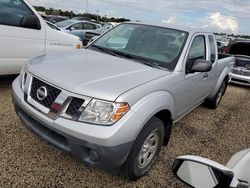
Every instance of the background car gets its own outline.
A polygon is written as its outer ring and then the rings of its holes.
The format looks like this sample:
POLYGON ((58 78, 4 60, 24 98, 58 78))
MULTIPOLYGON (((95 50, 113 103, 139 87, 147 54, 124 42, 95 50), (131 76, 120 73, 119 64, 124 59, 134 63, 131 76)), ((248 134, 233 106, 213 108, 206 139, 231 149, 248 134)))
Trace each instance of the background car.
POLYGON ((239 39, 231 42, 228 47, 228 53, 235 56, 236 59, 235 64, 232 70, 231 77, 231 82, 242 85, 249 86, 250 86, 250 40, 245 40, 239 39))
POLYGON ((92 22, 98 24, 102 25, 101 24, 101 23, 93 19, 87 17, 81 16, 76 16, 74 17, 69 20, 74 20, 83 21, 87 21, 92 22))
POLYGON ((217 42, 217 46, 219 54, 220 53, 224 53, 225 46, 222 42, 218 41, 217 42))
POLYGON ((54 24, 58 22, 65 21, 63 20, 68 20, 69 18, 68 17, 60 16, 55 16, 41 15, 43 19, 50 22, 54 24))
POLYGON ((100 28, 95 30, 89 31, 88 30, 85 34, 85 39, 83 41, 83 45, 87 45, 88 43, 92 42, 93 37, 97 37, 99 36, 110 29, 114 27, 114 25, 107 23, 106 23, 100 28))
POLYGON ((61 30, 74 35, 78 36, 81 40, 82 41, 84 41, 86 32, 88 31, 92 31, 98 29, 102 27, 100 24, 98 24, 88 21, 71 20, 73 19, 69 20, 67 20, 60 22, 56 23, 55 25, 61 29, 61 30))

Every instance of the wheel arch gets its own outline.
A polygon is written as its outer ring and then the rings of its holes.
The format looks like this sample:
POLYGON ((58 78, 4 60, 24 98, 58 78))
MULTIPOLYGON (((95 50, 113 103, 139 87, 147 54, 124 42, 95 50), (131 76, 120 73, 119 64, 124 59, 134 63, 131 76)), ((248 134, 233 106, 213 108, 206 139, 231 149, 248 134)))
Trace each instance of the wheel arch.
POLYGON ((164 141, 164 145, 167 145, 171 132, 174 116, 175 106, 175 102, 173 96, 169 93, 165 91, 159 91, 152 93, 149 95, 140 100, 135 106, 136 106, 134 109, 139 118, 142 122, 142 123, 139 130, 138 129, 137 136, 151 118, 156 117, 160 119, 163 122, 165 131, 164 141))
POLYGON ((168 142, 169 141, 172 129, 173 121, 171 112, 167 109, 163 109, 165 110, 162 110, 155 114, 154 116, 158 118, 163 122, 164 126, 165 133, 164 136, 164 140, 163 145, 166 146, 167 146, 168 142))
POLYGON ((227 68, 225 68, 221 74, 215 86, 212 91, 211 91, 209 96, 208 99, 212 99, 217 93, 222 83, 226 80, 227 80, 226 82, 226 86, 229 80, 229 69, 227 68))

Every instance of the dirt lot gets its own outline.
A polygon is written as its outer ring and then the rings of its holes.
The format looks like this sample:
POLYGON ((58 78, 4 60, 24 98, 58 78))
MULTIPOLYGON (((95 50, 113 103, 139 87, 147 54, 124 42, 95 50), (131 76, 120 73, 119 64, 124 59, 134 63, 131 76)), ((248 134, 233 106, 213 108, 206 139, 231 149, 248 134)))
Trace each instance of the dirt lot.
POLYGON ((168 147, 164 147, 155 165, 148 175, 135 182, 131 182, 123 178, 112 173, 96 169, 89 168, 60 152, 55 150, 37 138, 29 131, 24 128, 14 112, 11 100, 11 83, 14 78, 0 78, 0 143, 1 147, 0 152, 0 187, 119 187, 183 187, 171 174, 170 169, 174 158, 183 154, 189 154, 200 155, 225 164, 233 154, 240 150, 250 147, 250 88, 235 86, 229 86, 220 106, 217 110, 210 110, 202 106, 198 108, 174 126, 170 142, 168 147))

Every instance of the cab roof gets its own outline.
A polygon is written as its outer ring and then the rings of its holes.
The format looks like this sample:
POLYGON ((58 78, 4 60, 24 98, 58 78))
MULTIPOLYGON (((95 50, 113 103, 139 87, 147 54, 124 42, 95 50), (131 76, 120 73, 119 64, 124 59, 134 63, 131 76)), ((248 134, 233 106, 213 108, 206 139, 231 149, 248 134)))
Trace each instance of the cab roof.
POLYGON ((213 33, 205 29, 198 28, 186 26, 178 25, 169 24, 165 23, 153 22, 124 22, 127 23, 138 24, 143 25, 147 25, 161 27, 170 28, 178 30, 185 31, 189 33, 198 33, 196 32, 208 33, 212 34, 213 33))

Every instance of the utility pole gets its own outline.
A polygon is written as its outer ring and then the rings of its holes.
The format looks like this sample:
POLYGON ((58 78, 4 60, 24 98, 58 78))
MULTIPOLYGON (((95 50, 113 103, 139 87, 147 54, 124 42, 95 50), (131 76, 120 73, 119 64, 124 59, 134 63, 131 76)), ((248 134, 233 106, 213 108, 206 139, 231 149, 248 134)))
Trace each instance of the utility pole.
POLYGON ((97 10, 97 22, 99 22, 99 10, 97 10))
POLYGON ((86 0, 86 15, 88 12, 88 0, 86 0))

